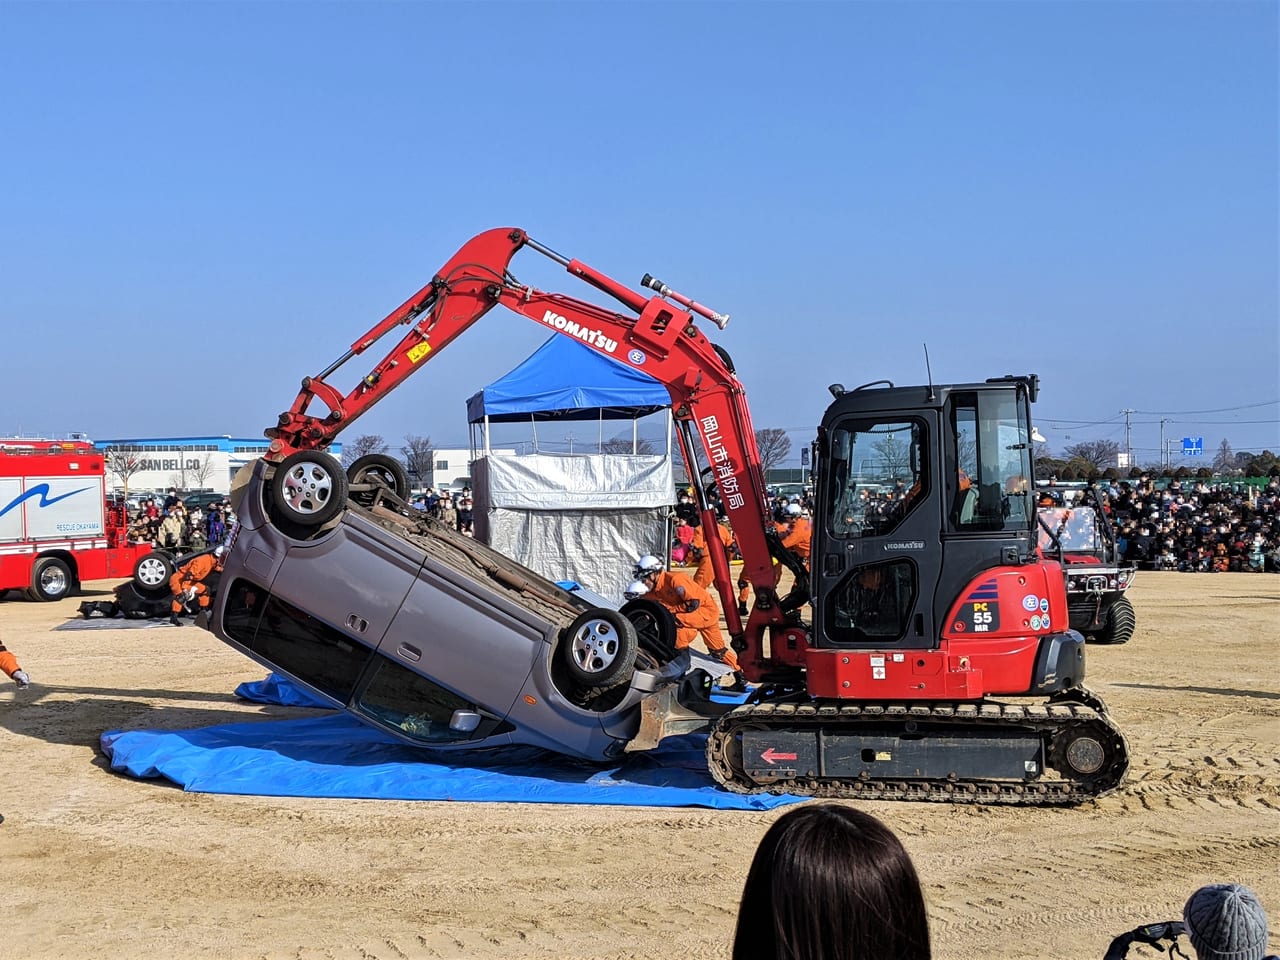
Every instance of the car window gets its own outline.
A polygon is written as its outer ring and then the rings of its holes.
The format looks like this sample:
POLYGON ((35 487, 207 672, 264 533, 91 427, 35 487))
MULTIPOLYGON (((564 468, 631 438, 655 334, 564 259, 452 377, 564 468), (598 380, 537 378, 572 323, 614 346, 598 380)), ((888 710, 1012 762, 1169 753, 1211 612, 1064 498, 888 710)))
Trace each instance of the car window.
POLYGON ((449 728, 455 710, 476 710, 476 706, 428 679, 414 673, 399 663, 380 656, 375 663, 372 677, 352 706, 358 712, 386 727, 393 727, 402 734, 424 742, 441 742, 467 739, 484 735, 492 728, 490 723, 470 732, 459 732, 449 728))
POLYGON ((360 674, 374 651, 283 600, 244 580, 237 580, 230 593, 224 618, 224 627, 229 635, 285 673, 344 703, 348 701, 360 674))

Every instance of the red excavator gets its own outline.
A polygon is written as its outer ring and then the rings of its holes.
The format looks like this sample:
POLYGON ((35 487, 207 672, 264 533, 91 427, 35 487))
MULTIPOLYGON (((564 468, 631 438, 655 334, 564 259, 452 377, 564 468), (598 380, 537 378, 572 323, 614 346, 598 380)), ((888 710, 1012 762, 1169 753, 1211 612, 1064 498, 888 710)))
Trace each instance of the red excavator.
POLYGON ((314 527, 384 489, 407 497, 405 470, 391 458, 365 457, 346 473, 324 451, 338 434, 495 306, 503 306, 658 380, 668 388, 686 465, 708 464, 695 488, 703 524, 710 530, 717 518, 708 494, 713 484, 733 529, 755 599, 744 623, 725 551, 716 538, 707 539, 716 583, 734 648, 755 691, 745 704, 700 712, 671 691, 647 699, 643 735, 656 738, 699 716, 710 725, 707 760, 714 778, 730 791, 1003 803, 1074 803, 1112 791, 1129 765, 1125 742, 1099 697, 1084 687, 1085 639, 1069 627, 1062 568, 1037 551, 1030 410, 1039 389, 1037 376, 1006 376, 970 384, 899 387, 881 380, 850 390, 836 384, 813 445, 815 500, 811 556, 801 558, 783 547, 770 519, 763 473, 744 391, 728 353, 708 339, 693 318, 697 315, 724 329, 728 319, 646 275, 643 294, 530 239, 522 229, 499 228, 474 236, 426 285, 352 344, 347 352, 317 376, 306 378, 293 405, 269 431, 272 492, 286 519, 314 527), (519 283, 508 265, 525 247, 547 256, 622 305, 613 309, 519 283), (401 327, 400 340, 347 394, 326 382, 337 369, 401 327), (795 586, 780 596, 776 562, 792 571, 795 586))

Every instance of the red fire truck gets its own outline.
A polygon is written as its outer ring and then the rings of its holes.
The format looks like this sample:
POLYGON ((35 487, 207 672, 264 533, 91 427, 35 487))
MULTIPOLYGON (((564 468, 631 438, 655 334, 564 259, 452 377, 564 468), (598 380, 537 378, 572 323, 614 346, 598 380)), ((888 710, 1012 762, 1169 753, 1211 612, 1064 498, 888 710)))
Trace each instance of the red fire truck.
POLYGON ((72 593, 82 581, 131 576, 137 561, 151 550, 150 544, 129 544, 127 512, 123 504, 106 502, 105 456, 88 442, 22 439, 0 440, 0 595, 11 589, 23 589, 30 600, 56 601, 72 593))

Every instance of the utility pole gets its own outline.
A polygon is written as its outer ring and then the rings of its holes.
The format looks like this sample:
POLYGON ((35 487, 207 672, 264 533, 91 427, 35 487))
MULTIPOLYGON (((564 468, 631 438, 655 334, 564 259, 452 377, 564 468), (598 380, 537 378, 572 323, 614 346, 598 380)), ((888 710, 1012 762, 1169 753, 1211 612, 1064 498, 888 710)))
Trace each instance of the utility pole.
POLYGON ((1170 418, 1161 418, 1159 422, 1160 426, 1160 447, 1163 459, 1162 470, 1162 475, 1167 475, 1169 466, 1167 454, 1167 449, 1164 437, 1164 425, 1168 422, 1170 422, 1170 418))
POLYGON ((1136 411, 1132 409, 1124 409, 1119 412, 1125 415, 1125 442, 1126 460, 1129 470, 1134 466, 1132 454, 1131 437, 1131 426, 1130 417, 1136 411))

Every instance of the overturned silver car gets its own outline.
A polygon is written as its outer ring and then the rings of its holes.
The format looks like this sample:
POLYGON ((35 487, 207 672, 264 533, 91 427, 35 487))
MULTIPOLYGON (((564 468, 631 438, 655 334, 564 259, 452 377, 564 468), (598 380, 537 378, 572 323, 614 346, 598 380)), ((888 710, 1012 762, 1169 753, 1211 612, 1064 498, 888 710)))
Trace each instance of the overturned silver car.
POLYGON ((363 720, 411 743, 440 749, 529 744, 589 760, 616 758, 633 740, 648 747, 668 733, 687 731, 726 709, 707 700, 705 718, 682 710, 660 667, 672 653, 673 623, 664 608, 640 598, 617 610, 596 605, 461 534, 377 494, 378 483, 358 483, 367 476, 346 477, 335 459, 322 452, 297 453, 278 466, 259 460, 238 496, 239 529, 225 560, 220 586, 204 625, 231 646, 363 720), (348 492, 372 488, 373 494, 348 498, 348 492), (640 737, 642 718, 651 727, 640 737))

